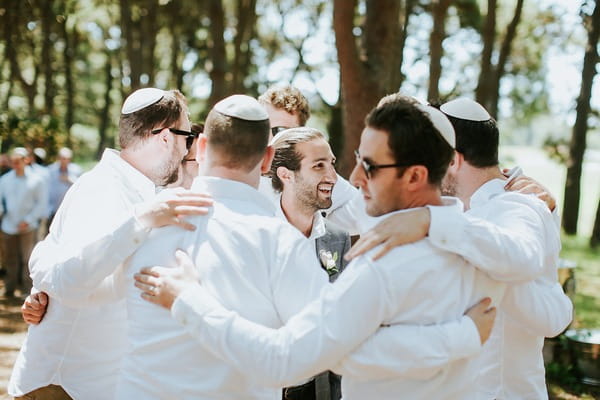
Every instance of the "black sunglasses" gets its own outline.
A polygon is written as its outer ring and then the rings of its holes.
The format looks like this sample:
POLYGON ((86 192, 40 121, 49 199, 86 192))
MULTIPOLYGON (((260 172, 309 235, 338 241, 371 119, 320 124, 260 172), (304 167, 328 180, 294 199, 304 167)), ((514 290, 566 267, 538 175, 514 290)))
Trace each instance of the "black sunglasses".
POLYGON ((375 171, 379 169, 387 168, 391 168, 406 167, 407 165, 397 163, 395 164, 383 164, 379 165, 375 164, 371 164, 370 162, 362 159, 357 149, 354 152, 356 158, 356 162, 360 164, 364 171, 367 179, 371 179, 375 171))
POLYGON ((273 136, 275 136, 279 133, 285 130, 290 129, 289 127, 281 126, 277 126, 275 127, 271 127, 271 131, 273 136))
MULTIPOLYGON (((190 149, 192 145, 194 140, 199 136, 199 133, 195 133, 188 131, 181 130, 173 128, 166 128, 167 129, 172 133, 176 135, 186 136, 186 149, 188 150, 190 149)), ((159 128, 161 129, 156 129, 151 131, 152 134, 157 134, 161 132, 164 128, 159 128)))

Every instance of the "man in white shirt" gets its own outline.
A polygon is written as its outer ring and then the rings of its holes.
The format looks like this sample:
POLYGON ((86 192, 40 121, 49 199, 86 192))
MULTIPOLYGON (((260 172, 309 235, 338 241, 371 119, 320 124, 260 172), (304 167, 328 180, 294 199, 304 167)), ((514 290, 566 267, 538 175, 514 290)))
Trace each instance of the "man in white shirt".
POLYGON ((125 307, 120 294, 115 291, 114 280, 121 265, 144 241, 153 227, 176 224, 177 228, 195 229, 183 219, 186 215, 204 214, 209 203, 203 196, 183 191, 156 196, 156 188, 176 180, 179 167, 194 136, 190 133, 185 99, 180 92, 147 88, 136 91, 125 100, 119 123, 119 140, 122 151, 106 150, 98 164, 76 182, 68 192, 54 219, 48 237, 36 246, 31 258, 30 267, 35 289, 45 291, 50 298, 44 321, 30 328, 15 364, 8 388, 10 396, 61 399, 113 399, 119 365, 125 351, 125 307))
MULTIPOLYGON (((335 158, 324 134, 313 128, 300 127, 288 129, 278 134, 271 142, 275 152, 269 175, 274 189, 280 194, 278 214, 295 227, 314 244, 314 252, 318 255, 323 269, 328 273, 330 282, 334 281, 344 269, 347 263, 342 256, 350 249, 350 238, 348 233, 334 226, 322 216, 322 211, 332 206, 332 192, 337 180, 335 168, 335 158)), ((341 396, 340 376, 327 371, 305 383, 284 389, 283 400, 339 400, 341 396)))
MULTIPOLYGON (((366 256, 353 262, 333 285, 321 291, 320 297, 279 329, 254 323, 220 306, 209 276, 203 285, 196 283, 187 284, 179 271, 156 267, 144 270, 144 274, 136 276, 136 285, 144 290, 144 299, 170 308, 175 319, 209 351, 242 370, 247 379, 252 379, 265 385, 279 386, 305 379, 317 372, 333 367, 379 328, 381 324, 435 324, 460 318, 465 309, 487 294, 497 299, 502 297, 503 287, 475 269, 458 256, 436 249, 426 239, 395 251, 375 264, 366 256)), ((462 213, 462 204, 456 200, 441 201, 439 185, 453 154, 454 133, 449 122, 439 111, 407 101, 398 101, 375 109, 368 117, 351 181, 361 187, 369 215, 379 215, 423 205, 445 207, 449 213, 462 213)), ((344 398, 397 398, 399 393, 405 393, 413 398, 461 398, 468 390, 468 381, 474 372, 468 358, 441 367, 409 371, 401 378, 363 380, 361 376, 345 375, 342 381, 344 398)), ((378 354, 371 354, 371 364, 377 369, 378 354)))
POLYGON ((11 164, 13 169, 0 178, 0 214, 2 218, 1 228, 2 234, 2 245, 4 253, 4 261, 6 270, 5 283, 5 297, 13 297, 15 289, 20 288, 22 295, 29 293, 32 286, 27 267, 32 249, 35 244, 39 222, 46 212, 45 206, 47 201, 43 180, 26 165, 27 149, 20 147, 12 149, 10 156, 11 164))
MULTIPOLYGON (((490 339, 485 345, 482 360, 481 378, 477 379, 479 391, 475 399, 547 399, 542 351, 544 337, 552 337, 565 330, 572 318, 572 304, 557 281, 557 266, 560 243, 558 220, 535 196, 526 196, 505 191, 507 180, 498 167, 498 131, 496 123, 483 107, 474 101, 462 98, 451 101, 441 106, 441 111, 447 115, 455 128, 457 141, 457 152, 445 178, 443 188, 445 193, 458 196, 468 208, 467 215, 481 218, 498 225, 498 233, 490 232, 482 233, 498 243, 493 246, 478 241, 465 242, 457 231, 479 229, 475 226, 467 228, 463 221, 449 219, 421 210, 421 220, 406 215, 393 217, 383 226, 375 229, 378 241, 370 241, 374 234, 367 234, 365 238, 371 244, 360 247, 352 256, 368 249, 372 244, 386 240, 396 233, 389 232, 388 227, 417 232, 410 240, 421 238, 419 232, 427 232, 432 243, 445 249, 452 249, 479 266, 484 266, 491 276, 511 283, 499 308, 499 314, 490 339), (515 268, 533 252, 538 253, 543 262, 533 270, 527 266, 515 268), (541 245, 530 246, 531 236, 541 238, 541 245), (534 217, 528 218, 519 212, 525 206, 534 217)), ((407 241, 406 236, 399 241, 407 241)))

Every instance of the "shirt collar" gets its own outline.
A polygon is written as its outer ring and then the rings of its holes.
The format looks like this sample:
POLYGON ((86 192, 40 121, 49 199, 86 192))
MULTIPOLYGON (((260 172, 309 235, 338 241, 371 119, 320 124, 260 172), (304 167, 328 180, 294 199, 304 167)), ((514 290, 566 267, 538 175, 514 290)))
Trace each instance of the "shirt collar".
POLYGON ((153 198, 156 193, 156 187, 152 181, 146 176, 121 157, 119 152, 113 149, 105 149, 101 159, 117 170, 120 175, 124 176, 127 181, 133 188, 136 191, 146 200, 153 198))
POLYGON ((276 209, 272 202, 263 194, 248 184, 237 181, 211 176, 199 176, 194 179, 191 188, 194 191, 207 192, 215 199, 224 199, 245 200, 256 204, 267 215, 272 216, 276 216, 276 209))
MULTIPOLYGON (((326 233, 325 219, 322 215, 322 210, 319 210, 314 213, 310 236, 309 234, 308 239, 316 239, 325 235, 326 233)), ((280 218, 288 222, 287 218, 285 214, 281 205, 281 193, 280 193, 277 200, 276 215, 280 218)))
POLYGON ((492 198, 500 194, 505 192, 504 186, 507 181, 500 179, 492 179, 480 186, 472 195, 470 199, 470 209, 486 203, 492 198))

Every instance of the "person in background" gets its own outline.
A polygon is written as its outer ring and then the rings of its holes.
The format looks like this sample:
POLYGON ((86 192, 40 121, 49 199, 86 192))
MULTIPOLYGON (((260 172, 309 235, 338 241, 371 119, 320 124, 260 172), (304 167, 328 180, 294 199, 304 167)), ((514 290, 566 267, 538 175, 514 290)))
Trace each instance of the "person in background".
POLYGON ((66 147, 59 149, 57 161, 48 167, 49 173, 49 192, 50 224, 54 217, 67 191, 78 178, 81 174, 82 170, 80 166, 71 162, 73 155, 72 150, 66 147))
POLYGON ((5 297, 13 297, 17 287, 21 286, 21 295, 29 294, 32 284, 29 275, 28 264, 30 255, 35 244, 39 222, 46 210, 47 199, 41 178, 25 165, 28 154, 27 149, 18 146, 11 151, 10 156, 12 170, 0 178, 0 212, 2 216, 1 228, 2 232, 2 245, 4 253, 4 262, 6 270, 5 285, 5 297))
MULTIPOLYGON (((49 198, 49 193, 50 173, 48 169, 44 164, 47 154, 43 148, 38 147, 31 151, 29 157, 29 166, 42 180, 46 197, 49 198)), ((36 242, 41 240, 48 234, 48 219, 50 215, 50 205, 48 200, 45 213, 40 220, 37 238, 36 237, 36 242)))

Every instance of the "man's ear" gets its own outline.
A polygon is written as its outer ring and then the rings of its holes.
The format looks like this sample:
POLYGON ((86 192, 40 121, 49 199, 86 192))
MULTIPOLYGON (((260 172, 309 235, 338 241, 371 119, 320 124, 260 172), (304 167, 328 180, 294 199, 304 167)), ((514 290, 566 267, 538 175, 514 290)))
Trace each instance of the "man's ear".
POLYGON ((168 128, 163 128, 159 133, 152 135, 151 136, 155 138, 157 140, 162 144, 166 144, 170 141, 169 136, 174 136, 172 135, 171 135, 168 128))
POLYGON ((426 166, 420 165, 414 165, 407 168, 401 178, 406 185, 407 190, 412 191, 416 191, 421 190, 422 186, 428 185, 428 171, 426 166))
POLYGON ((292 171, 285 167, 281 166, 277 168, 276 173, 279 179, 283 182, 288 182, 292 179, 293 175, 293 171, 292 171))
POLYGON ((460 153, 456 151, 454 151, 454 156, 449 165, 448 170, 454 173, 460 169, 464 162, 464 156, 460 153))
POLYGON ((274 156, 275 152, 274 148, 271 146, 267 146, 265 153, 262 160, 261 167, 261 174, 265 174, 270 171, 272 161, 273 161, 274 156))
POLYGON ((205 159, 207 143, 207 138, 204 134, 200 134, 196 142, 197 149, 196 154, 196 160, 199 164, 201 162, 205 159))

